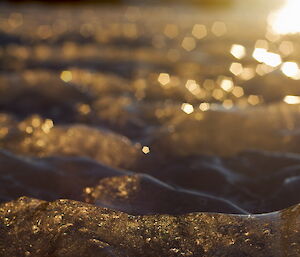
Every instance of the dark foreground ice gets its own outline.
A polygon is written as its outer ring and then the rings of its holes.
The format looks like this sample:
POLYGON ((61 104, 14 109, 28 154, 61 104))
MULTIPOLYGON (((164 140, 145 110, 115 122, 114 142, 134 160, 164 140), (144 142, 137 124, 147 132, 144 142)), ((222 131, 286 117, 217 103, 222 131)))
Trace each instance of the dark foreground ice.
POLYGON ((216 256, 265 257, 299 256, 300 230, 300 224, 299 220, 300 210, 298 205, 282 211, 263 215, 249 215, 241 216, 218 214, 195 213, 178 216, 163 215, 143 216, 133 216, 128 214, 69 200, 60 200, 53 202, 48 202, 27 198, 21 198, 16 201, 0 205, 0 224, 2 232, 0 238, 1 256, 6 257, 16 256, 59 257, 70 257, 101 256, 105 257, 116 256, 120 257, 185 256, 197 257, 202 256, 212 257, 216 256))

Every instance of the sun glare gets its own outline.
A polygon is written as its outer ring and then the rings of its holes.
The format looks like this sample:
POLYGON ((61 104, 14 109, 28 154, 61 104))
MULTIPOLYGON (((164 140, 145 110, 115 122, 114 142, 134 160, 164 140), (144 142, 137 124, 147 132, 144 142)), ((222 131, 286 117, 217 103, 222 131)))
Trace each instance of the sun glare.
POLYGON ((282 8, 270 14, 268 18, 268 22, 272 31, 273 32, 279 34, 292 34, 299 33, 300 31, 300 15, 299 17, 300 1, 298 0, 286 0, 286 1, 282 8))

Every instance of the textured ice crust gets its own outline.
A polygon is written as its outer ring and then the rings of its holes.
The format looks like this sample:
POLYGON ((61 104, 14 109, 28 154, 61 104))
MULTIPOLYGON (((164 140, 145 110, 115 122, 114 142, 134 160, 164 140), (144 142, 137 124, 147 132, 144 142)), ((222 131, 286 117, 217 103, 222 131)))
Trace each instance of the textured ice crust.
POLYGON ((0 205, 0 224, 2 232, 0 238, 0 252, 2 257, 23 256, 33 256, 37 257, 52 256, 58 257, 113 256, 121 257, 158 256, 174 257, 185 256, 196 257, 205 256, 209 257, 218 256, 261 257, 270 256, 274 257, 291 256, 298 256, 300 252, 299 246, 300 240, 300 224, 299 220, 300 206, 295 206, 280 212, 262 215, 249 215, 241 216, 218 214, 195 213, 179 216, 160 215, 146 216, 134 216, 123 213, 78 202, 67 200, 59 200, 51 203, 28 198, 21 198, 16 201, 0 205))

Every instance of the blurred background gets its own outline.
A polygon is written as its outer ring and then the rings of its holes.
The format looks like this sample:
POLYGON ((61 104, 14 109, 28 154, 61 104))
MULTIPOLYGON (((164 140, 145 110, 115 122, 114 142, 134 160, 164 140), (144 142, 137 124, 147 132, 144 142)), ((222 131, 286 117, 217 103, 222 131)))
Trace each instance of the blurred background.
POLYGON ((296 11, 299 5, 297 0, 264 1, 260 0, 246 1, 231 0, 149 1, 33 1, 20 1, 2 1, 0 13, 0 51, 1 55, 0 66, 2 72, 18 71, 17 77, 34 70, 36 78, 43 73, 58 73, 57 77, 61 83, 67 83, 80 88, 88 87, 88 83, 96 83, 98 73, 114 74, 119 78, 128 79, 136 101, 156 101, 162 97, 192 105, 209 104, 213 108, 220 105, 227 109, 258 105, 272 102, 297 101, 300 73, 297 61, 299 53, 299 48, 297 43, 300 26, 296 11))
MULTIPOLYGON (((297 0, 264 1, 260 0, 244 1, 233 0, 149 1, 102 1, 1 1, 0 6, 0 62, 2 89, 0 108, 23 119, 35 113, 59 123, 65 123, 78 121, 107 126, 135 139, 148 133, 148 128, 167 121, 173 114, 173 109, 181 115, 201 121, 208 110, 239 111, 254 107, 284 106, 290 108, 297 108, 300 102, 299 89, 300 71, 298 61, 300 51, 298 41, 300 26, 297 11, 299 4, 297 0)), ((285 118, 292 121, 292 126, 297 127, 298 122, 292 118, 285 118)))
POLYGON ((42 157, 53 155, 87 157, 113 167, 152 174, 160 178, 165 171, 166 176, 164 181, 169 182, 173 174, 184 172, 183 179, 176 179, 184 187, 221 195, 238 203, 250 202, 256 211, 266 211, 284 208, 286 198, 293 199, 290 204, 298 203, 294 189, 299 187, 299 172, 296 166, 290 169, 290 160, 286 153, 300 154, 300 46, 299 42, 300 22, 298 12, 300 5, 299 0, 281 0, 271 1, 259 0, 243 1, 237 0, 119 1, 0 1, 0 147, 13 153, 27 156, 42 157), (280 191, 281 187, 286 189, 288 197, 280 191), (243 153, 254 149, 258 154, 243 153), (228 167, 224 169, 222 162, 229 162, 228 167), (279 206, 278 195, 284 195, 279 206), (273 160, 278 160, 278 165, 273 165, 273 160), (194 178, 200 171, 202 177, 194 178))

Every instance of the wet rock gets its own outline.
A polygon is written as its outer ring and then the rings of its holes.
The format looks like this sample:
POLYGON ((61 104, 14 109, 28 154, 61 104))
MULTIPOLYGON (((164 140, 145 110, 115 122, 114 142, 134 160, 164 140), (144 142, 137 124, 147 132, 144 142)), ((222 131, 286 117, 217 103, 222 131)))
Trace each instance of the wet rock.
POLYGON ((263 257, 268 256, 279 257, 284 256, 291 257, 300 255, 300 215, 299 205, 282 211, 265 215, 247 215, 243 216, 235 215, 195 213, 179 216, 160 215, 146 216, 134 216, 74 201, 62 200, 50 203, 28 198, 22 198, 16 201, 2 204, 0 208, 0 249, 2 257, 21 256, 51 256, 62 257, 103 256, 138 257, 167 256, 165 257, 188 256, 195 257, 232 256, 263 257))
POLYGON ((175 188, 156 179, 148 175, 136 174, 137 175, 125 176, 121 176, 102 179, 95 188, 85 188, 86 197, 86 201, 100 206, 125 212, 129 214, 137 215, 154 214, 181 214, 200 211, 202 212, 229 213, 235 214, 246 213, 245 211, 226 200, 202 193, 198 192, 194 192, 178 188, 175 188))

